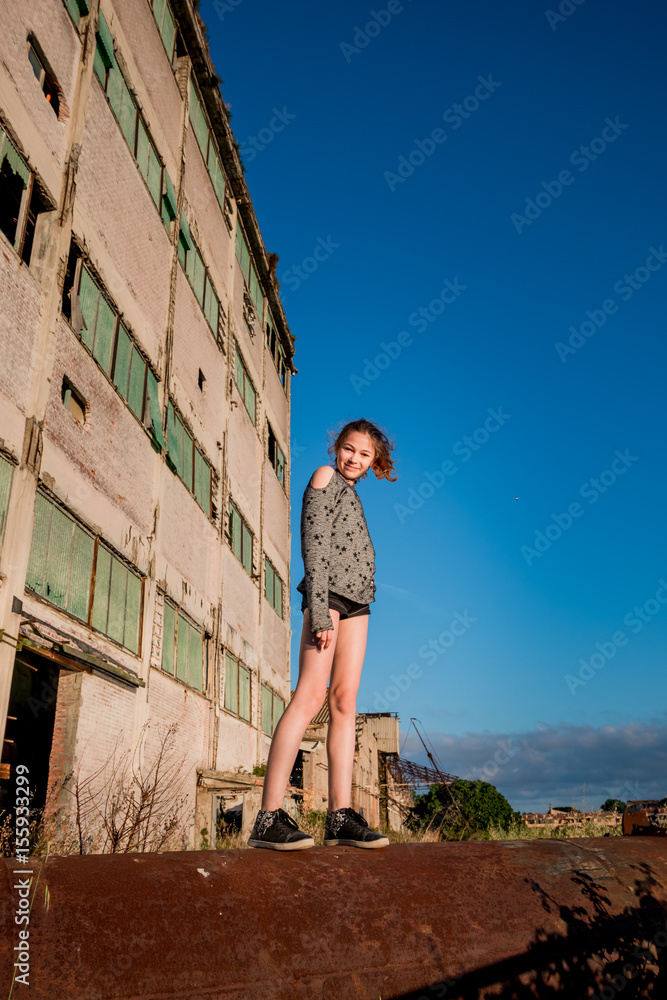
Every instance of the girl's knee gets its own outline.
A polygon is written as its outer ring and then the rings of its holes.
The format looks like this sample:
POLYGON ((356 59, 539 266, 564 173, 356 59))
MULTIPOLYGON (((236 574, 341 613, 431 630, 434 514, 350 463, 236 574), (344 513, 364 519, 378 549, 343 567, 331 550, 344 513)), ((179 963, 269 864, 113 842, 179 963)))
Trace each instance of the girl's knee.
POLYGON ((341 715, 356 715, 356 690, 352 690, 342 687, 329 690, 329 707, 331 712, 341 715))

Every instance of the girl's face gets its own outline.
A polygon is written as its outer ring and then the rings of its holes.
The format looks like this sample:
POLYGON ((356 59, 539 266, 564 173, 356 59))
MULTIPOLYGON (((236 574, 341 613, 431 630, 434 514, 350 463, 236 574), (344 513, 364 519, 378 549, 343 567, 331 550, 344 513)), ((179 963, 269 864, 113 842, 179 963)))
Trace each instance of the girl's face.
POLYGON ((354 431, 348 434, 340 448, 337 457, 337 467, 341 474, 350 482, 355 482, 366 473, 375 455, 374 443, 368 434, 354 431))

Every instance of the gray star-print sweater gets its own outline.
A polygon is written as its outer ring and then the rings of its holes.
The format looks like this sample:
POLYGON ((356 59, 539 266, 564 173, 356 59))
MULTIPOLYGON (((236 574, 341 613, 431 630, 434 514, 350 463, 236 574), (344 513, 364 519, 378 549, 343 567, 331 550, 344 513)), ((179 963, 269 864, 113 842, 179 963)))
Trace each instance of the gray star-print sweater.
POLYGON ((361 501, 354 486, 335 468, 334 473, 326 487, 318 489, 309 482, 303 494, 301 524, 301 546, 305 575, 296 590, 307 595, 312 634, 334 628, 328 605, 329 590, 360 603, 374 603, 375 552, 370 536, 361 501))

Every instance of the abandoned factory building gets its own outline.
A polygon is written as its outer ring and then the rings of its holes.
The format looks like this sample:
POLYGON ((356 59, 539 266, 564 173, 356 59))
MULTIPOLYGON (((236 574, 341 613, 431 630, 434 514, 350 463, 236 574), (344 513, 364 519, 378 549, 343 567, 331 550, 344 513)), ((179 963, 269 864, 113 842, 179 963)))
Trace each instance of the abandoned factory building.
POLYGON ((290 399, 294 346, 279 296, 273 257, 264 246, 200 18, 191 0, 2 0, 0 95, 0 723, 3 731, 0 808, 8 808, 17 765, 27 767, 35 806, 73 802, 62 780, 74 771, 83 784, 116 755, 135 750, 148 770, 169 728, 181 766, 189 843, 197 847, 202 827, 210 830, 225 797, 235 798, 234 775, 250 775, 267 757, 272 733, 290 696, 290 399))

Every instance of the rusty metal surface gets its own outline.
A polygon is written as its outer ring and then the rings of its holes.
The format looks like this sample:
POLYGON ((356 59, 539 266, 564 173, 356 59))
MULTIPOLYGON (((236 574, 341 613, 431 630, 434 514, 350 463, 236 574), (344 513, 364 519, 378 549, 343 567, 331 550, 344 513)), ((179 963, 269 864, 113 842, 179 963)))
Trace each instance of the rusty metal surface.
MULTIPOLYGON (((393 845, 380 851, 320 847, 293 853, 251 850, 50 858, 43 868, 30 919, 30 986, 16 986, 13 997, 46 1000, 176 1000, 317 1000, 460 997, 553 998, 579 1000, 594 996, 630 998, 667 996, 667 843, 663 839, 617 838, 393 845), (42 888, 49 885, 48 909, 42 888)), ((0 877, 0 983, 7 996, 17 936, 14 861, 2 858, 0 877)))

